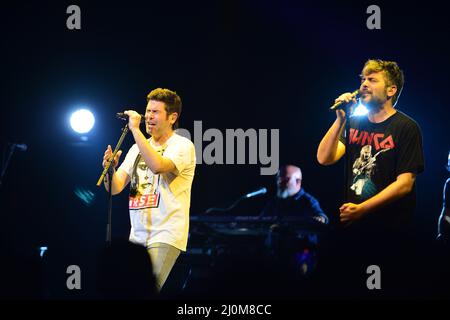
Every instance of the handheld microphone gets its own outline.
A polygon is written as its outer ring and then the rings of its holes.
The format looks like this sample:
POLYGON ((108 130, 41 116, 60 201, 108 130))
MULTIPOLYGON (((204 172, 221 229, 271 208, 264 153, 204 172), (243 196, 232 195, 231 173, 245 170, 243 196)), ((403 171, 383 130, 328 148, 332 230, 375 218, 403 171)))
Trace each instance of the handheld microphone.
MULTIPOLYGON (((330 107, 330 110, 335 110, 344 107, 346 103, 343 101, 339 101, 334 104, 334 105, 330 107)), ((360 93, 359 89, 354 91, 351 94, 352 98, 359 98, 360 93)))
MULTIPOLYGON (((120 112, 118 113, 116 113, 116 117, 121 120, 128 121, 129 116, 124 113, 120 112)), ((145 116, 141 114, 140 113, 141 117, 141 123, 144 123, 145 121, 145 116)))
POLYGON ((267 191, 268 190, 264 187, 256 191, 249 193, 244 196, 244 198, 250 198, 258 195, 265 194, 267 191))

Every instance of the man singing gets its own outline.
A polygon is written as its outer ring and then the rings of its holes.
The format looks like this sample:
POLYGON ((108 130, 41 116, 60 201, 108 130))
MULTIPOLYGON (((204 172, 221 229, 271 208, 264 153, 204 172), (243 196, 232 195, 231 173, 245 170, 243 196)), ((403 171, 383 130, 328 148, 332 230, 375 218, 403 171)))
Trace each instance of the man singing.
MULTIPOLYGON (((129 117, 128 126, 133 136, 135 143, 130 149, 118 170, 114 172, 112 182, 112 195, 120 193, 130 181, 129 209, 131 225, 129 240, 147 247, 152 263, 158 290, 162 288, 181 251, 185 251, 188 237, 190 198, 192 182, 194 177, 196 161, 194 145, 191 141, 175 133, 181 113, 181 98, 171 90, 158 88, 150 92, 147 97, 147 106, 145 114, 145 120, 146 132, 151 136, 148 140, 140 130, 141 117, 137 112, 130 110, 123 112, 129 117)), ((112 154, 111 146, 108 146, 103 159, 104 167, 112 154)), ((122 152, 118 151, 112 165, 116 167, 122 152)), ((106 180, 104 185, 108 190, 108 184, 106 180)))
POLYGON ((347 169, 346 201, 340 206, 340 221, 344 227, 338 233, 335 250, 338 254, 333 265, 339 268, 338 275, 344 282, 336 287, 344 288, 359 298, 363 294, 376 293, 367 289, 365 280, 362 276, 370 265, 377 265, 383 274, 383 293, 385 297, 411 294, 408 274, 414 265, 407 262, 412 256, 413 241, 411 237, 411 228, 416 199, 415 188, 416 175, 424 171, 424 160, 421 131, 417 123, 404 113, 394 108, 402 91, 404 80, 403 73, 394 61, 368 60, 362 70, 360 90, 360 102, 369 110, 366 116, 353 116, 349 118, 349 137, 345 139, 346 112, 350 112, 356 100, 351 93, 344 93, 335 100, 347 104, 347 108, 336 110, 337 118, 323 138, 318 147, 317 158, 321 165, 330 165, 336 163, 347 152, 348 156, 347 169))
MULTIPOLYGON (((368 110, 368 115, 350 118, 349 145, 345 146, 344 129, 346 120, 344 109, 336 110, 337 118, 320 143, 317 152, 317 159, 321 165, 330 165, 336 163, 347 151, 349 156, 348 183, 347 187, 349 198, 340 208, 340 221, 344 223, 355 223, 373 228, 381 228, 390 230, 403 228, 411 221, 415 205, 415 176, 424 170, 424 159, 422 145, 422 136, 418 124, 404 113, 394 108, 402 90, 404 81, 403 73, 395 62, 378 60, 368 60, 362 70, 360 90, 361 96, 360 101, 368 110)), ((343 93, 335 102, 356 103, 351 93, 343 93)))

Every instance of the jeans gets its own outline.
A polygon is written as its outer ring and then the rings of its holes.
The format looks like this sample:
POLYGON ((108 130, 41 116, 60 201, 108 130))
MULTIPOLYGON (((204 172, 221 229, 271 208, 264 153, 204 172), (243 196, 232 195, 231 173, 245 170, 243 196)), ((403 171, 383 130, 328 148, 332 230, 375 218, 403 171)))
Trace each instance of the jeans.
POLYGON ((180 254, 180 250, 168 244, 164 243, 152 243, 147 249, 151 259, 153 270, 156 280, 156 284, 158 292, 161 290, 167 278, 177 259, 180 254))

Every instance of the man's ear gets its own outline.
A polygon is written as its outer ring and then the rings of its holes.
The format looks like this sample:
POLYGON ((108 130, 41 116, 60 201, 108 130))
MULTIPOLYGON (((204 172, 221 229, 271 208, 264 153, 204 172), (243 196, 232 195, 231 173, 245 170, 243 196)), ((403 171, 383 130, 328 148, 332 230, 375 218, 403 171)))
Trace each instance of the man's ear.
POLYGON ((169 120, 172 125, 177 121, 178 117, 179 116, 177 112, 174 112, 170 114, 169 119, 169 120))
POLYGON ((387 92, 387 96, 391 98, 392 97, 397 93, 397 87, 396 85, 392 85, 388 87, 387 92))

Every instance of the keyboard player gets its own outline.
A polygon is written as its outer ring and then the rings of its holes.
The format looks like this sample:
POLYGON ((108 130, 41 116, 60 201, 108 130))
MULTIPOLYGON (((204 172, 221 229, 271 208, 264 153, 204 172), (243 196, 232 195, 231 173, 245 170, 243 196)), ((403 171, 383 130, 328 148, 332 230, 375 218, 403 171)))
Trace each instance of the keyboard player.
POLYGON ((278 220, 282 220, 283 216, 288 216, 292 217, 305 218, 305 222, 310 219, 321 224, 328 224, 329 220, 326 214, 323 212, 317 199, 307 192, 302 187, 302 173, 300 168, 290 164, 281 166, 276 176, 277 190, 276 196, 269 201, 264 208, 260 216, 261 217, 266 217, 268 216, 280 218, 278 220))

